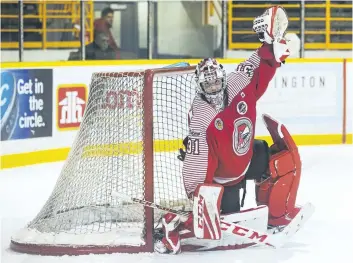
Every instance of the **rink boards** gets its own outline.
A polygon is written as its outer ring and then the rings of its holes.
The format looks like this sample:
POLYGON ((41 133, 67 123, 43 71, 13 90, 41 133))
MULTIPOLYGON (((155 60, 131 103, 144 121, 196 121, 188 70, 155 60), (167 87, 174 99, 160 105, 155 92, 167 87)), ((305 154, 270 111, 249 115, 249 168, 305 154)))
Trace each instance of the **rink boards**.
MULTIPOLYGON (((2 85, 1 100, 7 95, 8 102, 2 110, 1 119, 7 121, 7 131, 2 125, 1 158, 1 168, 8 168, 38 163, 65 160, 79 128, 80 120, 74 120, 70 123, 60 123, 63 106, 70 99, 63 96, 63 91, 72 91, 76 92, 81 109, 85 109, 92 73, 97 72, 105 72, 134 71, 140 69, 157 68, 174 63, 181 60, 143 60, 139 61, 111 61, 24 63, 3 63, 2 74, 2 85), (12 84, 13 94, 8 93, 12 84), (15 81, 9 78, 13 74, 15 81), (3 89, 5 83, 9 89, 3 89), (4 112, 10 112, 7 116, 4 112)), ((352 95, 353 84, 352 75, 353 69, 352 60, 336 59, 294 59, 289 61, 281 68, 277 72, 267 91, 258 104, 258 120, 256 130, 256 137, 268 140, 269 135, 261 120, 261 113, 269 114, 286 125, 299 145, 310 145, 352 143, 352 95)), ((156 140, 154 150, 158 152, 169 151, 177 151, 184 135, 179 138, 174 138, 170 141, 156 140)), ((220 60, 227 72, 234 70, 237 64, 243 61, 238 59, 220 60)), ((200 60, 185 60, 195 65, 200 60)))

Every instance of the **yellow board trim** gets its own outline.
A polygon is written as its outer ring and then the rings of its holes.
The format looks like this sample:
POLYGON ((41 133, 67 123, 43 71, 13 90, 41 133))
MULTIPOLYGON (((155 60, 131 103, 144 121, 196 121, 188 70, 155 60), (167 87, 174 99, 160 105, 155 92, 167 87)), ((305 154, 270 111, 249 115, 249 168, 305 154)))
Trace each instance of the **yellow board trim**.
MULTIPOLYGON (((8 69, 37 68, 52 67, 93 66, 125 66, 148 65, 168 65, 180 62, 187 62, 193 65, 195 65, 200 62, 201 58, 199 59, 166 59, 144 60, 120 60, 86 61, 63 61, 41 62, 7 62, 1 63, 1 69, 8 69)), ((294 58, 286 60, 286 62, 291 63, 328 63, 339 62, 343 63, 344 58, 294 58)), ((245 57, 244 59, 217 59, 220 63, 225 64, 238 64, 244 61, 245 57)))
MULTIPOLYGON (((54 162, 66 160, 70 150, 68 147, 64 148, 51 149, 33 152, 5 155, 0 156, 1 169, 5 169, 18 167, 37 164, 54 162)), ((85 158, 93 156, 112 156, 126 154, 128 153, 133 154, 141 153, 142 149, 142 142, 137 142, 135 143, 129 143, 116 145, 90 146, 84 149, 82 157, 85 158)), ((323 145, 342 144, 342 134, 323 134, 321 135, 294 135, 293 138, 298 146, 309 145, 323 145)), ((154 152, 165 152, 178 151, 178 149, 182 147, 182 140, 177 139, 168 141, 158 140, 154 141, 154 152)), ((272 142, 271 136, 260 136, 256 139, 266 140, 270 145, 272 142)), ((352 134, 347 134, 346 140, 348 144, 352 144, 352 134)))
MULTIPOLYGON (((112 144, 96 145, 88 146, 83 148, 82 158, 94 157, 99 156, 118 156, 130 154, 141 154, 143 150, 143 146, 142 142, 132 142, 128 143, 112 144)), ((183 147, 182 140, 180 139, 176 139, 174 140, 158 140, 154 141, 153 147, 155 152, 166 152, 177 151, 178 149, 183 147)))
POLYGON ((62 148, 45 150, 32 152, 14 154, 8 155, 4 155, 0 156, 1 169, 13 168, 18 167, 36 164, 47 163, 61 161, 66 160, 66 159, 70 150, 69 146, 66 148, 62 148))

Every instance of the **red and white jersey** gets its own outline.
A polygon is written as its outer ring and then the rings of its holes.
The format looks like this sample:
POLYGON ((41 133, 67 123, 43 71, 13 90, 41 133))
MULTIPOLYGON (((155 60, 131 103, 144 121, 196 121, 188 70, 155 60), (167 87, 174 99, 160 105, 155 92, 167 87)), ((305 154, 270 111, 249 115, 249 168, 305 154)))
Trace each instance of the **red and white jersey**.
POLYGON ((239 183, 243 178, 249 166, 253 152, 253 144, 256 121, 256 104, 258 99, 263 95, 279 64, 270 62, 259 57, 265 54, 265 56, 272 52, 268 46, 262 46, 247 60, 239 65, 235 71, 227 75, 228 106, 224 110, 219 112, 199 96, 196 96, 189 113, 189 137, 186 151, 186 155, 183 166, 183 178, 186 191, 189 196, 194 191, 199 183, 218 183, 224 185, 230 185, 239 183))

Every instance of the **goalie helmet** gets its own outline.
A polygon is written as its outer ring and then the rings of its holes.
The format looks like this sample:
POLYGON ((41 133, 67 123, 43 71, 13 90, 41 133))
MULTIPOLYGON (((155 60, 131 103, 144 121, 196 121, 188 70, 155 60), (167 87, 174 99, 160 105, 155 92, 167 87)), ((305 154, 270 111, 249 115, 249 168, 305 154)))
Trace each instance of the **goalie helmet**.
POLYGON ((197 84, 198 89, 198 93, 200 93, 216 110, 220 110, 224 108, 224 100, 226 85, 226 73, 222 65, 218 63, 215 59, 209 58, 204 59, 197 65, 195 73, 195 80, 197 84))

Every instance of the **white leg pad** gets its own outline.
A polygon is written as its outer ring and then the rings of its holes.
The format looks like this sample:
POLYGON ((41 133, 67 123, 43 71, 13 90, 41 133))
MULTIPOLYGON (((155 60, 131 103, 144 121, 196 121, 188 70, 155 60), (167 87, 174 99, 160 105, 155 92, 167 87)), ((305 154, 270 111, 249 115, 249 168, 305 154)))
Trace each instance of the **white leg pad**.
POLYGON ((197 238, 204 239, 208 239, 217 240, 221 239, 221 231, 220 210, 221 200, 223 193, 223 186, 215 184, 200 184, 196 189, 194 193, 193 219, 194 233, 197 238))
POLYGON ((265 231, 267 230, 268 222, 268 208, 266 205, 262 205, 257 207, 249 209, 243 210, 239 212, 226 215, 222 215, 220 218, 222 222, 223 221, 229 223, 237 223, 244 226, 259 230, 260 231, 265 231))

